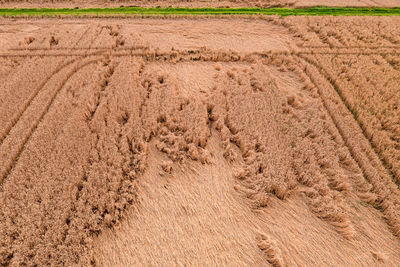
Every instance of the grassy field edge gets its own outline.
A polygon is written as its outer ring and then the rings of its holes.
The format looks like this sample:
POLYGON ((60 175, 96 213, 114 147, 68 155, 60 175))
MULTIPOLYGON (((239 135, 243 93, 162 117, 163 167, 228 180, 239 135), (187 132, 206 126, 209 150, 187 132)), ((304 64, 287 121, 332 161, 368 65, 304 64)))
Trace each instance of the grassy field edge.
POLYGON ((159 8, 129 7, 107 8, 85 8, 81 9, 75 8, 40 8, 42 9, 32 8, 26 9, 22 8, 8 9, 0 8, 0 16, 46 16, 75 15, 79 16, 86 15, 170 15, 268 15, 291 16, 325 16, 329 15, 336 16, 396 16, 400 15, 400 7, 390 8, 368 8, 346 7, 324 7, 297 8, 209 8, 159 8))

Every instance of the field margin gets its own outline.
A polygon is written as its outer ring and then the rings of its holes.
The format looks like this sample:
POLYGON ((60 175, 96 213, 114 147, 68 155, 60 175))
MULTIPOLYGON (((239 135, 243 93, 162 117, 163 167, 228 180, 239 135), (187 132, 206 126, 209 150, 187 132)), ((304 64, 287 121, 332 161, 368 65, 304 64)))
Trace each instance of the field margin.
POLYGON ((400 16, 400 7, 388 8, 368 8, 346 7, 321 7, 297 8, 210 8, 160 8, 156 7, 152 8, 138 7, 99 8, 85 8, 81 9, 77 8, 17 8, 13 9, 5 8, 0 8, 0 16, 7 17, 30 16, 94 16, 131 15, 159 15, 163 16, 176 15, 276 15, 284 17, 287 16, 400 16))

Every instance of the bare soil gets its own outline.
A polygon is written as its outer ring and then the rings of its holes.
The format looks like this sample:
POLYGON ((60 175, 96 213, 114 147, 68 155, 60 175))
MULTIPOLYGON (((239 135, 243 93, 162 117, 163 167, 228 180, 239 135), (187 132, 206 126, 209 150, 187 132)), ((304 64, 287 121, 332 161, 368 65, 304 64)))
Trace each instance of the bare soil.
POLYGON ((0 265, 89 265, 112 266, 153 265, 358 266, 397 266, 400 261, 400 191, 398 187, 398 117, 396 84, 399 70, 398 18, 267 18, 202 18, 93 19, 0 19, 0 265), (371 72, 377 75, 365 81, 371 72))

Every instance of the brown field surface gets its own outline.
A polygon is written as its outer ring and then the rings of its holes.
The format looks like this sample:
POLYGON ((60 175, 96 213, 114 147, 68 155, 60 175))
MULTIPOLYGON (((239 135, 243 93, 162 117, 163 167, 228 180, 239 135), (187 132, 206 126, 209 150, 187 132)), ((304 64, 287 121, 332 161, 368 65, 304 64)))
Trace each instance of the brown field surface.
POLYGON ((194 18, 0 19, 0 266, 182 266, 398 266, 400 261, 400 116, 398 87, 400 78, 400 18, 303 17, 221 18, 194 18))
POLYGON ((396 181, 400 184, 400 92, 399 88, 400 80, 400 29, 398 21, 391 18, 369 18, 370 23, 366 26, 365 19, 359 18, 337 18, 314 19, 310 18, 302 21, 288 19, 288 25, 294 31, 298 32, 299 46, 313 51, 312 55, 304 56, 312 65, 316 66, 338 92, 344 102, 360 125, 365 135, 396 181))
POLYGON ((398 7, 399 3, 398 0, 84 0, 28 0, 0 0, 0 7, 5 8, 22 8, 43 7, 62 8, 67 7, 71 8, 78 7, 82 8, 93 7, 117 7, 124 6, 161 7, 245 7, 260 7, 264 8, 271 7, 299 7, 322 6, 332 6, 341 7, 345 6, 358 7, 398 7))

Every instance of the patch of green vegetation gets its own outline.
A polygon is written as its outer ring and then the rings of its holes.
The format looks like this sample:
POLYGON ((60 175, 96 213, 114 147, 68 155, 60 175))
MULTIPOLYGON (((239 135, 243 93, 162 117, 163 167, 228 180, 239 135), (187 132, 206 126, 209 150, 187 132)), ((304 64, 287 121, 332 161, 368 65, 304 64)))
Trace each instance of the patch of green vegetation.
POLYGON ((93 15, 97 16, 118 15, 268 15, 291 16, 324 16, 328 15, 337 16, 396 16, 400 15, 400 7, 392 8, 365 8, 343 7, 324 7, 297 8, 209 8, 155 8, 133 7, 105 8, 85 8, 81 9, 77 8, 44 8, 38 9, 34 8, 28 9, 0 9, 0 16, 67 16, 65 15, 74 16, 93 15))

